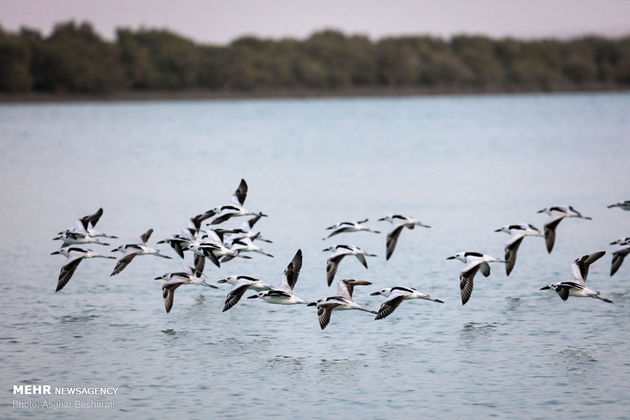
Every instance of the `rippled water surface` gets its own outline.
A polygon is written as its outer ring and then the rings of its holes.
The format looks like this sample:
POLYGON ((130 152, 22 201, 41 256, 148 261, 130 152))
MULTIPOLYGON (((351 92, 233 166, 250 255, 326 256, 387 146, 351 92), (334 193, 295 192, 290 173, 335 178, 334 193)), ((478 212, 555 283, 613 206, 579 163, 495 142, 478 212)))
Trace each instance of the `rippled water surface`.
MULTIPOLYGON (((208 417, 410 418, 414 417, 627 418, 630 408, 630 305, 630 261, 610 278, 610 241, 630 234, 630 212, 606 208, 606 204, 630 198, 630 94, 621 94, 401 98, 0 105, 2 293, 0 297, 0 417, 110 417, 114 415, 145 418, 208 417), (354 259, 343 260, 336 277, 367 279, 374 285, 355 289, 355 301, 376 310, 383 299, 368 294, 383 287, 399 285, 419 288, 446 303, 407 301, 381 322, 360 311, 335 312, 327 330, 320 331, 313 307, 270 305, 246 298, 228 312, 221 313, 227 288, 214 290, 188 285, 177 290, 173 311, 165 313, 157 274, 179 270, 184 263, 168 248, 162 248, 173 260, 139 257, 118 276, 109 278, 113 263, 107 260, 85 260, 62 292, 53 292, 63 257, 47 255, 57 247, 51 236, 102 206, 105 212, 97 227, 130 241, 151 226, 155 231, 150 244, 180 230, 191 216, 228 200, 242 176, 250 184, 246 206, 271 215, 256 226, 275 243, 263 245, 275 258, 260 256, 205 269, 211 283, 230 274, 252 275, 276 284, 297 248, 304 250, 304 266, 294 293, 308 300, 334 293, 325 282, 325 246, 348 242, 378 254, 367 271, 354 259), (549 256, 540 238, 525 238, 511 276, 495 265, 490 278, 476 277, 474 294, 466 307, 460 304, 458 276, 463 264, 445 258, 466 249, 502 256, 507 235, 493 231, 504 224, 526 222, 542 227, 547 218, 535 212, 548 204, 572 204, 594 220, 566 220, 559 226, 555 249, 549 256), (13 384, 49 384, 55 387, 119 387, 116 397, 83 396, 79 400, 112 400, 114 408, 86 409, 13 407, 14 400, 42 402, 46 396, 13 395, 13 384), (377 218, 394 212, 412 215, 433 227, 403 232, 392 259, 384 261, 385 236, 368 233, 345 234, 323 242, 324 227, 338 221, 369 217, 372 228, 387 229, 377 218), (564 302, 553 292, 538 291, 541 286, 568 278, 572 259, 600 249, 608 254, 590 268, 589 284, 616 303, 574 298, 564 302)), ((51 401, 78 399, 51 395, 51 401)), ((105 253, 114 247, 91 247, 105 253)))

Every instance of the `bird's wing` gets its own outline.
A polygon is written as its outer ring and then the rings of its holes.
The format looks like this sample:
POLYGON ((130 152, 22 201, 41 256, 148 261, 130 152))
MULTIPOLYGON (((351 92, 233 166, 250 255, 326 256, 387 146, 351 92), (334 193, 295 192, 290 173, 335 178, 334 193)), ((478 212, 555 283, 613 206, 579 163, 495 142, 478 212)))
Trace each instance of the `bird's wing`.
POLYGON ((585 285, 588 275, 590 265, 605 255, 605 251, 601 251, 591 254, 585 255, 575 260, 572 266, 572 276, 575 281, 583 286, 585 285))
POLYGON ((232 197, 232 203, 238 206, 243 206, 247 195, 248 190, 248 186, 245 180, 243 179, 242 178, 238 187, 235 191, 232 197))
POLYGON ((232 210, 228 209, 221 212, 211 223, 213 225, 222 223, 230 219, 234 214, 234 210, 232 210))
POLYGON ((247 222, 243 223, 246 224, 249 226, 249 230, 251 230, 257 222, 261 219, 262 215, 263 214, 258 214, 257 216, 250 218, 247 222))
POLYGON ((474 277, 479 269, 481 264, 477 262, 473 262, 468 265, 464 268, 460 274, 460 289, 461 293, 462 305, 466 304, 470 298, 473 290, 474 282, 474 277))
POLYGON ((181 241, 169 241, 169 244, 174 251, 182 258, 184 258, 184 253, 181 245, 181 241))
POLYGON ((201 277, 202 274, 205 267, 205 256, 201 256, 196 254, 194 256, 194 273, 193 273, 195 277, 201 277))
POLYGON ((110 276, 113 276, 119 274, 134 258, 138 253, 140 251, 132 248, 127 251, 125 255, 118 260, 110 276))
POLYGON ((340 261, 345 257, 346 253, 341 253, 334 256, 328 259, 326 269, 327 279, 327 283, 330 288, 331 285, 338 268, 340 261))
POLYGON ((397 293, 395 292, 390 295, 381 305, 375 318, 377 320, 382 319, 390 315, 403 301, 406 294, 402 293, 397 293))
POLYGON ((566 216, 566 213, 556 218, 544 225, 544 234, 547 250, 550 254, 554 246, 556 233, 555 231, 558 225, 566 216))
POLYGON ((630 248, 625 248, 620 250, 613 253, 612 263, 611 268, 610 274, 611 276, 615 274, 618 270, 622 264, 627 254, 630 253, 630 248))
POLYGON ((386 261, 390 258, 396 246, 399 236, 401 232, 404 227, 404 224, 400 224, 391 231, 388 234, 386 238, 386 261))
POLYGON ((284 279, 282 284, 281 289, 286 291, 292 293, 294 287, 298 279, 302 265, 302 252, 299 248, 292 260, 288 265, 284 272, 284 279))
POLYGON ((142 244, 147 243, 153 232, 153 229, 151 228, 141 235, 140 236, 136 243, 138 244, 142 244))
POLYGON ((334 301, 332 302, 325 302, 318 305, 317 308, 318 312, 317 313, 319 321, 320 327, 322 330, 326 328, 330 321, 332 310, 337 307, 341 305, 340 303, 334 301))
POLYGON ((555 290, 564 302, 568 299, 570 290, 570 287, 563 285, 556 285, 555 290))
POLYGON ((73 258, 72 258, 61 268, 56 289, 56 293, 62 289, 63 289, 73 275, 84 256, 78 256, 73 258))
POLYGON ((88 215, 83 217, 78 220, 82 226, 85 231, 96 226, 97 223, 101 217, 103 213, 103 209, 99 208, 94 214, 88 215))
POLYGON ((174 294, 176 289, 184 283, 175 283, 173 284, 165 285, 162 287, 163 291, 163 296, 165 308, 166 312, 169 313, 173 305, 174 299, 174 294))
POLYGON ((489 264, 486 262, 482 262, 481 264, 480 262, 479 270, 485 278, 489 276, 491 272, 491 268, 489 264))
POLYGON ((253 283, 247 280, 239 280, 235 285, 229 292, 226 298, 223 310, 223 313, 231 308, 240 300, 243 295, 249 288, 253 283))
POLYGON ((355 256, 367 270, 368 266, 368 265, 364 254, 354 254, 355 256))
POLYGON ((517 252, 519 247, 524 239, 525 235, 520 233, 513 236, 508 242, 505 247, 506 273, 509 276, 514 267, 517 257, 517 252))

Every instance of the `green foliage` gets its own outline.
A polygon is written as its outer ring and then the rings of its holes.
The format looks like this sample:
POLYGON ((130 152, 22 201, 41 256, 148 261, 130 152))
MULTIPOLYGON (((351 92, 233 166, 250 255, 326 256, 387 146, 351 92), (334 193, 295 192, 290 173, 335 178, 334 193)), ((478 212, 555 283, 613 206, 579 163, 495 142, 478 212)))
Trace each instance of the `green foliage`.
POLYGON ((244 36, 225 46, 200 45, 166 30, 118 28, 115 42, 104 41, 88 24, 71 22, 57 24, 48 38, 31 29, 21 29, 17 35, 0 30, 0 92, 46 91, 51 92, 100 92, 116 90, 175 90, 199 88, 218 91, 254 91, 280 89, 329 89, 363 87, 405 87, 457 90, 561 90, 587 88, 630 88, 630 38, 612 39, 589 37, 565 41, 541 40, 492 39, 481 36, 456 36, 449 40, 426 36, 391 37, 375 41, 361 35, 349 36, 334 30, 318 31, 305 40, 285 39, 273 40, 244 36))
POLYGON ((0 91, 19 92, 29 91, 32 86, 32 78, 30 71, 31 52, 27 41, 19 37, 5 33, 0 27, 0 91))

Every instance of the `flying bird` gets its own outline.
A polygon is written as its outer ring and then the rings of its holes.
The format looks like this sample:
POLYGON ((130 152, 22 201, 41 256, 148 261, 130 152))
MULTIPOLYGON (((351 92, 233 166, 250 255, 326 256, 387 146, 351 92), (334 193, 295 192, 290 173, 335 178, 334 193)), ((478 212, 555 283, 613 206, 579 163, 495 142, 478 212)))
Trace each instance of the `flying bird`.
POLYGON ((267 217, 267 215, 260 212, 252 212, 244 208, 244 203, 247 196, 248 186, 245 180, 241 179, 239 186, 235 191, 232 197, 231 204, 225 205, 214 210, 219 214, 208 224, 213 225, 222 223, 233 217, 248 216, 256 216, 267 217))
POLYGON ((608 303, 613 303, 610 299, 604 298, 600 296, 600 292, 585 287, 590 265, 605 255, 605 250, 591 254, 585 255, 575 260, 572 265, 571 276, 569 280, 559 283, 555 283, 543 287, 539 290, 547 290, 552 289, 556 291, 562 300, 566 301, 569 296, 580 297, 590 297, 598 299, 608 303))
POLYGON ((413 229, 417 226, 420 226, 426 228, 430 228, 431 226, 423 224, 411 217, 399 215, 391 215, 378 219, 380 221, 388 221, 394 225, 393 229, 387 234, 386 241, 386 260, 389 260, 396 246, 400 234, 404 228, 413 229))
POLYGON ((625 201, 613 204, 607 206, 607 208, 611 208, 618 207, 626 211, 630 211, 630 200, 625 200, 625 201))
POLYGON ((340 244, 334 247, 329 247, 323 250, 324 252, 331 251, 335 253, 327 260, 326 274, 327 272, 327 285, 330 287, 338 268, 339 264, 344 257, 350 255, 354 255, 367 270, 368 266, 365 256, 374 257, 378 255, 368 253, 353 245, 340 244))
POLYGON ((147 241, 148 241, 153 232, 153 229, 149 229, 144 233, 133 243, 122 245, 111 251, 114 252, 122 252, 125 254, 118 261, 110 276, 118 275, 137 255, 155 255, 155 256, 167 259, 171 259, 171 257, 160 254, 159 250, 152 248, 147 245, 147 241))
POLYGON ((403 287, 397 286, 398 287, 387 288, 371 293, 372 296, 384 295, 386 299, 381 305, 375 318, 375 320, 380 320, 390 315, 401 304, 403 300, 416 299, 422 299, 440 303, 444 303, 442 300, 433 298, 429 295, 412 288, 403 287))
POLYGON ((326 228, 328 230, 333 230, 327 237, 322 238, 323 241, 333 236, 337 235, 341 233, 346 233, 364 231, 380 234, 380 231, 372 230, 363 224, 369 220, 368 219, 352 222, 341 222, 326 228))
POLYGON ((556 229, 560 222, 566 218, 579 218, 587 220, 592 220, 592 218, 584 216, 571 206, 555 206, 540 210, 536 213, 545 213, 553 217, 553 218, 544 225, 544 233, 546 248, 550 254, 554 246, 556 235, 556 229))
POLYGON ((330 321, 332 312, 334 310, 358 310, 375 314, 377 314, 377 312, 367 309, 356 303, 352 299, 353 291, 355 286, 365 286, 373 284, 367 281, 349 279, 338 280, 338 293, 336 296, 332 296, 320 299, 318 301, 310 303, 306 306, 316 306, 319 323, 322 330, 326 328, 330 321))
POLYGON ((102 255, 92 252, 93 251, 75 247, 70 247, 52 253, 51 255, 58 255, 56 254, 64 255, 68 258, 66 262, 62 267, 59 274, 56 290, 54 291, 58 292, 63 289, 68 282, 72 277, 81 261, 84 259, 93 258, 99 258, 116 259, 115 257, 102 255))
POLYGON ((218 283, 228 283, 233 285, 233 287, 229 292, 226 298, 223 310, 223 312, 228 310, 238 303, 238 302, 247 290, 252 289, 258 291, 267 291, 272 290, 275 288, 258 279, 248 276, 232 276, 219 280, 218 283))
POLYGON ((544 213, 550 216, 564 215, 567 217, 580 218, 588 220, 592 220, 592 217, 584 216, 572 206, 568 205, 560 205, 558 206, 551 206, 537 211, 537 214, 544 213))
POLYGON ((523 240, 527 236, 532 236, 543 237, 543 235, 538 228, 530 224, 515 224, 513 225, 504 226, 494 231, 497 232, 503 232, 512 235, 506 244, 505 247, 506 275, 509 276, 514 267, 516 261, 518 248, 519 248, 523 240))
POLYGON ((174 300, 174 295, 177 288, 185 284, 194 284, 210 288, 218 289, 218 287, 207 283, 202 277, 195 276, 193 268, 188 268, 187 270, 182 272, 168 273, 155 278, 155 280, 163 280, 162 289, 165 309, 168 314, 172 308, 174 300))
POLYGON ((621 238, 615 241, 610 243, 610 245, 618 245, 622 246, 626 245, 630 245, 630 237, 623 237, 625 238, 621 238))
POLYGON ((285 305, 294 304, 307 304, 307 302, 293 294, 293 290, 298 279, 302 265, 302 252, 299 248, 292 260, 288 265, 284 271, 284 278, 280 286, 271 290, 262 291, 256 294, 248 296, 249 299, 259 298, 268 303, 275 304, 281 304, 285 305))
POLYGON ((473 290, 474 282, 474 277, 478 271, 481 271, 484 276, 488 277, 490 273, 490 267, 488 263, 495 262, 505 263, 505 261, 494 257, 476 252, 461 252, 447 258, 447 260, 456 259, 465 263, 466 265, 460 274, 460 286, 462 305, 466 304, 470 298, 473 290))

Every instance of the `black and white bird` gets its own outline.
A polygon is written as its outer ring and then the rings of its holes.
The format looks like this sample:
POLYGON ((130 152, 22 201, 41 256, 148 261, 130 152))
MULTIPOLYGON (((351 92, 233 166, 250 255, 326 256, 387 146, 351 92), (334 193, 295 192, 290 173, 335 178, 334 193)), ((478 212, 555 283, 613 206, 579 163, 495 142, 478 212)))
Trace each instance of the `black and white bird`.
POLYGON ((590 289, 586 286, 586 282, 589 271, 589 266, 600 258, 605 255, 605 251, 601 251, 595 253, 582 256, 574 261, 571 268, 571 279, 560 283, 555 283, 543 287, 539 290, 547 290, 552 289, 556 291, 562 300, 566 301, 569 296, 580 297, 590 297, 598 299, 608 303, 613 303, 610 299, 604 298, 600 296, 600 292, 590 289))
POLYGON ((517 252, 524 238, 527 236, 543 237, 543 235, 538 228, 530 224, 514 224, 512 225, 507 225, 495 230, 495 232, 503 232, 512 235, 506 244, 505 247, 506 275, 509 276, 514 267, 517 256, 517 252))
POLYGON ((223 310, 224 312, 236 305, 246 291, 250 289, 250 288, 257 291, 266 291, 273 290, 274 287, 265 283, 258 279, 248 276, 239 275, 241 276, 230 276, 224 279, 218 280, 218 283, 230 283, 233 287, 229 292, 226 298, 223 310))
POLYGON ((105 238, 117 239, 117 236, 105 234, 96 230, 95 227, 103 214, 103 209, 99 208, 94 214, 87 215, 80 218, 75 221, 75 225, 72 229, 67 229, 59 233, 53 240, 62 240, 63 244, 62 247, 72 245, 78 245, 92 243, 104 245, 109 245, 108 243, 102 242, 94 238, 104 237, 105 238))
POLYGON ((386 260, 389 260, 396 246, 400 234, 404 228, 413 229, 417 226, 426 228, 430 228, 431 226, 423 224, 412 217, 395 214, 396 215, 391 215, 378 219, 378 221, 388 221, 394 225, 393 229, 387 234, 386 241, 386 260))
POLYGON ((592 220, 592 217, 584 216, 571 205, 559 205, 557 206, 551 206, 537 211, 537 214, 544 213, 550 216, 555 217, 560 215, 564 215, 567 217, 580 218, 588 220, 592 220))
POLYGON ((326 328, 330 321, 332 312, 334 310, 358 310, 375 314, 377 314, 377 312, 367 309, 356 303, 352 299, 353 292, 355 286, 365 286, 373 284, 367 281, 348 279, 343 279, 338 281, 338 290, 337 295, 319 299, 318 301, 310 303, 306 306, 316 306, 320 327, 322 330, 326 328))
POLYGON ((630 245, 630 237, 624 237, 610 243, 610 245, 619 245, 621 246, 630 245))
POLYGON ((257 216, 266 217, 267 215, 260 212, 253 212, 248 210, 243 207, 247 196, 248 186, 245 180, 241 179, 239 186, 235 191, 232 197, 231 204, 226 205, 213 209, 219 214, 208 224, 213 225, 222 223, 233 217, 250 216, 257 216))
POLYGON ((375 233, 380 235, 380 231, 373 230, 364 225, 368 220, 367 218, 362 220, 353 222, 341 222, 330 226, 325 229, 333 231, 321 240, 325 240, 333 236, 343 233, 358 232, 363 231, 375 233))
POLYGON ((544 225, 544 233, 546 248, 550 254, 555 244, 556 233, 556 229, 560 222, 566 218, 579 218, 587 220, 592 220, 592 218, 584 216, 578 211, 571 206, 565 206, 554 206, 540 210, 536 213, 545 213, 551 216, 553 218, 544 225))
POLYGON ((62 267, 59 274, 57 286, 55 291, 58 292, 64 288, 73 275, 81 261, 84 259, 93 258, 97 258, 116 259, 116 257, 103 255, 95 253, 92 251, 77 247, 67 247, 51 253, 51 255, 63 255, 67 257, 67 261, 62 267))
POLYGON ((490 274, 490 267, 488 263, 494 262, 505 263, 505 261, 494 257, 476 252, 461 252, 447 258, 447 260, 456 259, 466 264, 466 265, 460 274, 460 289, 462 302, 462 306, 466 304, 470 298, 473 290, 474 282, 474 277, 479 270, 487 278, 490 274))
POLYGON ((275 304, 291 305, 292 304, 307 304, 307 302, 293 294, 293 290, 298 279, 302 265, 302 252, 299 248, 292 260, 288 265, 284 271, 284 278, 280 286, 271 290, 262 291, 254 295, 248 296, 248 299, 260 298, 261 299, 268 303, 275 304))
POLYGON ((163 275, 155 278, 155 280, 164 280, 162 287, 162 291, 166 313, 169 313, 173 305, 174 299, 175 290, 182 285, 189 284, 193 284, 211 288, 218 289, 218 287, 207 283, 204 278, 200 277, 194 275, 194 270, 191 268, 187 268, 186 271, 169 273, 163 275))
POLYGON ((442 300, 433 298, 429 295, 412 288, 403 287, 397 286, 398 287, 387 288, 371 293, 371 296, 376 296, 381 295, 386 297, 386 299, 381 305, 375 318, 375 320, 380 320, 390 315, 401 304, 403 300, 416 299, 422 299, 440 303, 444 303, 442 300))
POLYGON ((328 247, 322 251, 326 252, 330 251, 335 253, 327 260, 326 272, 327 274, 327 285, 330 287, 341 261, 345 256, 354 255, 367 270, 368 266, 365 256, 373 257, 377 257, 377 255, 368 253, 356 246, 352 245, 341 244, 334 247, 328 247))
POLYGON ((236 240, 248 238, 255 242, 256 240, 268 243, 273 243, 272 241, 263 237, 261 233, 253 230, 255 224, 261 219, 262 215, 257 215, 243 223, 239 229, 233 229, 231 233, 226 236, 226 242, 231 243, 236 240))
POLYGON ((171 256, 162 255, 159 250, 152 248, 147 245, 147 242, 152 234, 154 229, 149 229, 144 233, 133 243, 122 245, 111 251, 114 252, 121 252, 125 254, 118 261, 110 276, 118 275, 136 256, 143 255, 155 255, 155 256, 167 259, 171 259, 171 256))
POLYGON ((621 266, 625 258, 630 252, 630 247, 626 247, 613 252, 612 257, 610 276, 613 276, 618 270, 621 266))
POLYGON ((242 238, 232 242, 231 250, 240 253, 250 252, 257 253, 273 258, 273 255, 266 252, 261 248, 255 244, 251 238, 242 238))
POLYGON ((53 238, 53 240, 61 240, 62 242, 61 247, 67 247, 73 245, 77 245, 96 244, 105 246, 109 246, 111 243, 103 242, 97 237, 90 236, 87 232, 80 232, 71 230, 67 230, 60 233, 60 234, 53 238))
POLYGON ((630 211, 630 200, 625 200, 625 201, 613 204, 607 206, 607 208, 611 208, 618 207, 626 211, 630 211))

